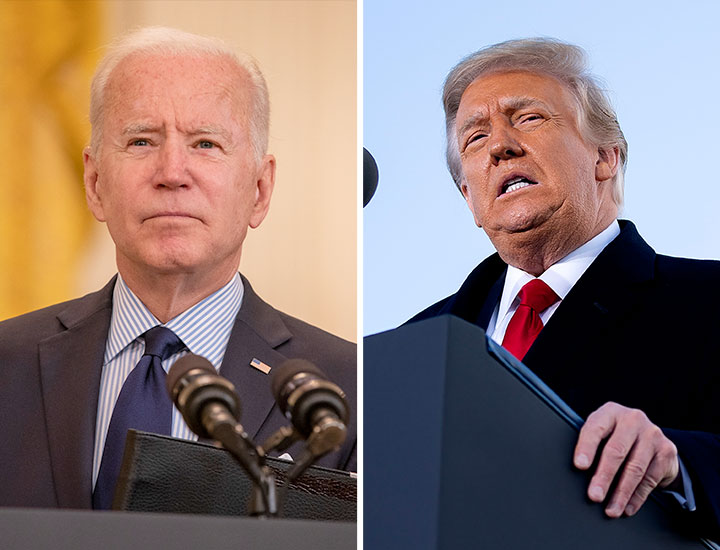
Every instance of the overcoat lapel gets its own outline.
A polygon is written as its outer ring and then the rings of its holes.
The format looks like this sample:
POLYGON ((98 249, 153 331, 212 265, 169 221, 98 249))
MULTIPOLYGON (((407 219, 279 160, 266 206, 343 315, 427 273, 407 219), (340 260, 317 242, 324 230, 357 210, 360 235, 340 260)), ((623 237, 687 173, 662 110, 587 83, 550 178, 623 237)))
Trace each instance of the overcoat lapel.
MULTIPOLYGON (((598 343, 612 343, 617 336, 624 318, 636 309, 637 304, 646 298, 653 281, 656 254, 639 235, 631 222, 620 221, 621 233, 599 255, 564 299, 522 361, 559 394, 570 397, 578 379, 586 372, 607 372, 613 365, 594 365, 598 343)), ((458 316, 485 329, 501 295, 507 265, 495 254, 482 262, 468 277, 456 294, 449 298, 436 315, 448 313, 458 316)))
MULTIPOLYGON (((543 329, 523 360, 542 379, 552 388, 561 388, 567 380, 573 380, 578 374, 567 371, 587 368, 593 361, 593 357, 599 342, 611 343, 615 338, 624 317, 635 310, 653 279, 655 253, 640 237, 632 224, 625 221, 620 235, 605 248, 574 286, 543 329)), ((613 365, 605 365, 608 370, 613 365)))
POLYGON ((258 359, 272 368, 277 367, 288 358, 276 351, 277 347, 291 339, 292 335, 276 310, 260 299, 255 293, 247 280, 243 277, 244 292, 242 305, 235 322, 220 370, 220 374, 230 380, 235 386, 242 405, 241 423, 251 439, 255 437, 276 403, 269 388, 268 375, 251 366, 252 359, 258 359))
POLYGON ((40 372, 51 462, 58 503, 59 507, 78 508, 91 508, 92 483, 91 479, 95 424, 101 372, 112 307, 111 297, 114 279, 105 288, 69 305, 57 316, 65 330, 40 342, 38 346, 40 372))
POLYGON ((476 324, 485 331, 501 294, 507 270, 507 266, 496 253, 486 259, 473 270, 455 295, 451 297, 445 305, 436 315, 441 315, 447 313, 457 316, 469 322, 476 324))

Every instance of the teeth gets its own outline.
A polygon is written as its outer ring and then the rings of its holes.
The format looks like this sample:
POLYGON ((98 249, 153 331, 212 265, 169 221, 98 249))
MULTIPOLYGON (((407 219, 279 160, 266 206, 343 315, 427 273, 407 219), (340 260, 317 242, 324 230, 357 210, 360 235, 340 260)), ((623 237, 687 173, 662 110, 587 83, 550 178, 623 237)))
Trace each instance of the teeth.
POLYGON ((510 180, 505 184, 504 191, 505 194, 518 190, 533 184, 535 182, 531 182, 524 177, 517 177, 510 180))
POLYGON ((505 192, 506 194, 523 188, 531 185, 529 182, 525 181, 520 181, 522 182, 514 183, 507 187, 505 192))

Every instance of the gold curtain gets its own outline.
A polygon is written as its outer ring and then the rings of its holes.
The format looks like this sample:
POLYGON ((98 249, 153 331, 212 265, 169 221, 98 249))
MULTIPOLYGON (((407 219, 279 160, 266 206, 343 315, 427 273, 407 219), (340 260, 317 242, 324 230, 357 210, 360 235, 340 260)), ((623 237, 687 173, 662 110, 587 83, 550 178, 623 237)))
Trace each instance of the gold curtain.
POLYGON ((103 38, 101 3, 81 0, 0 0, 0 320, 72 297, 77 263, 90 232, 92 219, 85 204, 82 182, 82 149, 89 139, 88 103, 90 78, 100 54, 99 47, 103 38))

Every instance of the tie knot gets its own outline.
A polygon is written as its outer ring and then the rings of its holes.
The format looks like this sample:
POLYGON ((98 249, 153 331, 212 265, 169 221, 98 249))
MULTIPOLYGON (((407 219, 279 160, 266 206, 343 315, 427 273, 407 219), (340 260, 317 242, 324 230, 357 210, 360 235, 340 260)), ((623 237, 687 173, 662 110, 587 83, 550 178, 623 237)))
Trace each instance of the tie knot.
POLYGON ((150 329, 144 334, 145 344, 145 350, 144 355, 150 355, 158 357, 162 360, 166 359, 183 348, 184 344, 172 330, 159 326, 150 329))
POLYGON ((546 283, 539 279, 534 279, 523 286, 519 293, 520 305, 525 305, 540 313, 552 305, 560 299, 557 295, 546 283))

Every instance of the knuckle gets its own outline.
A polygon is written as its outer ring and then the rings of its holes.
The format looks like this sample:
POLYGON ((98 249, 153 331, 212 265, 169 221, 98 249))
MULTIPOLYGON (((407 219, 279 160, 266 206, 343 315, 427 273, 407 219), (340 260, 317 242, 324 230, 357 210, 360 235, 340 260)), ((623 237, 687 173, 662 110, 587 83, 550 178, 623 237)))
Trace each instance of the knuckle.
POLYGON ((615 402, 608 401, 596 410, 595 413, 604 413, 602 414, 614 413, 623 408, 622 406, 615 402))
POLYGON ((638 409, 628 409, 627 414, 628 418, 632 421, 639 424, 645 423, 649 422, 648 418, 642 410, 638 409))
POLYGON ((647 435, 651 438, 656 441, 660 441, 661 442, 666 439, 662 431, 658 426, 654 424, 650 424, 646 430, 647 435))
POLYGON ((646 469, 645 465, 639 462, 635 461, 628 461, 625 466, 624 471, 626 475, 632 478, 636 479, 640 479, 646 476, 646 469))
POLYGON ((589 414, 587 418, 586 425, 591 422, 595 422, 598 418, 602 416, 601 411, 602 413, 602 406, 601 408, 594 411, 589 414))
POLYGON ((657 454, 661 459, 670 460, 674 460, 677 456, 677 449, 675 445, 670 440, 666 440, 661 443, 658 449, 657 454))
POLYGON ((645 499, 658 484, 659 480, 655 475, 648 472, 638 486, 636 492, 645 499))
POLYGON ((610 425, 607 418, 596 411, 587 417, 587 420, 580 432, 596 437, 599 437, 608 432, 610 425))
POLYGON ((624 411, 618 415, 618 423, 627 428, 632 429, 637 432, 645 431, 651 425, 648 420, 644 412, 638 409, 632 409, 624 408, 624 411))
POLYGON ((629 451, 629 447, 623 443, 619 441, 614 441, 610 440, 606 445, 603 454, 608 458, 617 461, 624 459, 627 455, 629 451))

